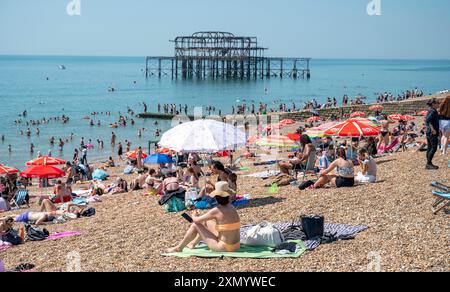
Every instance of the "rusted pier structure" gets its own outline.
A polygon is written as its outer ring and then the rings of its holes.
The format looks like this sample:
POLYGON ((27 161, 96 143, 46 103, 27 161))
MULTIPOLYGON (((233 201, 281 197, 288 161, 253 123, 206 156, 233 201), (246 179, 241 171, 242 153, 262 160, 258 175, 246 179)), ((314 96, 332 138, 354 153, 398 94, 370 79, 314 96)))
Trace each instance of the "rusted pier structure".
POLYGON ((264 53, 269 49, 259 46, 257 37, 248 37, 234 36, 233 34, 225 32, 199 32, 189 36, 181 36, 172 41, 175 45, 175 57, 146 57, 146 63, 145 74, 146 78, 153 76, 162 77, 167 76, 176 79, 180 78, 185 79, 197 78, 202 79, 252 79, 277 77, 304 78, 308 79, 311 77, 310 64, 310 58, 299 58, 265 57, 264 53))

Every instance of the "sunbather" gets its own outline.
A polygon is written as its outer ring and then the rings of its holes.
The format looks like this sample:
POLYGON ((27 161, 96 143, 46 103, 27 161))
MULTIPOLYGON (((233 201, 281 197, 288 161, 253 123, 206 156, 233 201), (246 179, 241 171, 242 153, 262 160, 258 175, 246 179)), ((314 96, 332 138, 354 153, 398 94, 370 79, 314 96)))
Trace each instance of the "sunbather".
POLYGON ((355 178, 355 182, 361 184, 374 183, 376 182, 377 170, 377 166, 375 160, 369 155, 367 150, 363 148, 358 151, 358 162, 362 169, 355 178))
POLYGON ((193 249, 196 247, 200 240, 204 241, 209 248, 213 251, 220 252, 232 252, 237 251, 240 247, 240 218, 236 210, 231 204, 230 197, 234 192, 228 186, 228 182, 218 182, 215 186, 216 191, 209 195, 214 197, 220 205, 202 216, 199 216, 197 210, 194 214, 193 221, 182 242, 175 247, 167 250, 168 253, 181 252, 186 247, 193 249))
POLYGON ((314 184, 314 188, 320 188, 331 182, 333 186, 340 188, 343 187, 350 187, 354 186, 355 181, 354 170, 354 166, 352 161, 347 159, 344 147, 337 150, 337 159, 332 163, 330 165, 327 170, 323 171, 318 181, 314 184), (336 175, 330 175, 331 172, 336 169, 337 171, 336 175))
MULTIPOLYGON (((222 163, 218 161, 213 161, 213 163, 211 167, 211 170, 214 175, 217 175, 217 182, 227 182, 229 174, 222 163)), ((201 197, 214 191, 215 190, 215 186, 213 182, 207 178, 205 187, 200 191, 200 197, 201 197)))
POLYGON ((278 165, 280 169, 281 173, 289 175, 291 170, 304 170, 309 161, 310 165, 315 165, 315 149, 309 136, 305 134, 303 134, 300 139, 300 142, 304 152, 298 154, 294 160, 290 162, 279 162, 278 165))

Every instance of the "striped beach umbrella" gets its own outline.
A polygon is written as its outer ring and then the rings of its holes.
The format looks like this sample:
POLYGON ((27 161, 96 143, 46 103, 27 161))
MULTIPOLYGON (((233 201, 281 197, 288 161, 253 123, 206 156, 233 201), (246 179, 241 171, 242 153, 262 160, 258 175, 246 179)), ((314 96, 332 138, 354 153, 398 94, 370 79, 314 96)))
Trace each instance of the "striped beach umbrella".
POLYGON ((26 165, 29 166, 49 165, 51 166, 54 165, 62 165, 66 164, 66 161, 52 157, 47 156, 43 156, 27 162, 26 165))
POLYGON ((426 110, 422 110, 424 111, 421 111, 417 114, 420 116, 427 116, 428 115, 428 111, 426 110))
POLYGON ((394 121, 403 121, 407 120, 404 118, 406 117, 400 114, 392 114, 394 115, 390 115, 389 118, 390 119, 394 121))
MULTIPOLYGON (((136 159, 138 154, 138 150, 133 150, 135 151, 130 151, 126 153, 126 157, 130 158, 131 159, 136 159)), ((144 159, 148 157, 148 154, 147 154, 143 152, 142 153, 142 159, 144 159)))
POLYGON ((286 136, 267 136, 269 137, 265 137, 261 138, 254 143, 257 145, 263 147, 269 147, 288 148, 293 148, 297 146, 297 144, 288 137, 286 136))
POLYGON ((364 117, 367 115, 363 112, 354 112, 350 115, 352 118, 359 117, 364 117))
POLYGON ((311 117, 307 119, 307 122, 313 122, 322 121, 322 118, 317 116, 313 116, 315 117, 311 117))
POLYGON ((370 106, 369 109, 372 110, 379 110, 384 109, 384 106, 380 105, 372 105, 374 106, 370 106))
POLYGON ((378 127, 374 127, 368 124, 362 122, 356 119, 350 119, 346 121, 338 124, 326 130, 324 133, 329 136, 350 137, 359 137, 376 136, 380 134, 380 130, 378 127))
POLYGON ((0 175, 5 175, 17 173, 20 172, 17 169, 13 168, 3 165, 0 164, 0 175))
POLYGON ((295 124, 295 121, 291 119, 285 119, 281 121, 280 124, 281 125, 290 125, 295 124))

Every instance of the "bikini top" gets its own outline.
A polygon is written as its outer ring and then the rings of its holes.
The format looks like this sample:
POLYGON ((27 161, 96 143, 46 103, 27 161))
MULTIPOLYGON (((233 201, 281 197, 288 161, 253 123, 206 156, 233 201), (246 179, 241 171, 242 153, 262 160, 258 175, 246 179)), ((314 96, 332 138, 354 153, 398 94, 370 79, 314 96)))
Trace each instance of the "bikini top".
POLYGON ((337 171, 340 176, 354 176, 354 168, 350 167, 337 167, 337 171))
POLYGON ((216 228, 216 230, 219 232, 228 232, 233 231, 240 230, 241 226, 241 223, 239 222, 236 223, 228 224, 217 225, 216 228))

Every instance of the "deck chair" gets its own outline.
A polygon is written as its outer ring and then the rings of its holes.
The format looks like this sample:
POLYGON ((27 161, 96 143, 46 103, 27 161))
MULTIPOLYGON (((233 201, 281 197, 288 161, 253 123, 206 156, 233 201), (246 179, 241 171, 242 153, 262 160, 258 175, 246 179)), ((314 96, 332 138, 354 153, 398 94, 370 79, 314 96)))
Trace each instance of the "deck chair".
POLYGON ((431 185, 432 186, 441 190, 443 191, 433 191, 432 193, 436 200, 432 207, 433 214, 436 215, 441 211, 448 207, 450 207, 450 187, 436 181, 433 181, 431 185))
POLYGON ((16 208, 20 209, 20 205, 21 206, 25 204, 29 207, 29 191, 25 189, 19 189, 16 193, 11 200, 11 208, 16 208))
POLYGON ((315 165, 316 161, 316 152, 312 152, 314 159, 308 159, 307 165, 306 165, 304 169, 300 169, 294 170, 294 178, 297 179, 298 177, 298 173, 301 172, 302 172, 302 182, 306 181, 307 175, 310 174, 315 175, 317 179, 318 175, 318 171, 317 173, 315 165))

